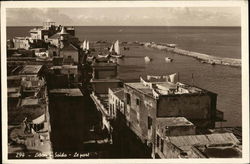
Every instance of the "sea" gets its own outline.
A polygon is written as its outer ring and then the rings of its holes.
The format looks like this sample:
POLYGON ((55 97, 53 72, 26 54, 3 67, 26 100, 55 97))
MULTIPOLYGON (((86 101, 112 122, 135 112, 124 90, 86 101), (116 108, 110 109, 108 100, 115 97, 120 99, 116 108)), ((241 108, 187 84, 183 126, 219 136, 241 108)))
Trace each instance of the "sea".
MULTIPOLYGON (((174 73, 178 73, 179 81, 197 86, 218 94, 217 101, 217 109, 224 112, 224 119, 228 121, 216 125, 218 126, 231 127, 242 126, 242 101, 241 68, 228 66, 204 64, 190 57, 182 56, 168 52, 155 49, 137 46, 134 46, 125 51, 121 48, 121 53, 125 54, 125 58, 118 61, 119 65, 118 69, 120 78, 126 81, 139 79, 139 76, 154 75, 166 75, 174 73), (153 59, 151 63, 145 63, 144 58, 146 55, 153 59), (174 59, 172 63, 165 63, 165 56, 174 59)), ((177 44, 177 47, 183 49, 220 57, 241 59, 241 27, 161 27, 149 26, 145 27, 135 26, 137 27, 129 26, 78 26, 75 27, 76 35, 81 41, 86 39, 90 41, 106 40, 111 41, 119 40, 121 42, 131 42, 135 41, 144 42, 167 43, 172 43, 177 44)), ((17 36, 29 36, 29 30, 34 27, 7 27, 7 40, 17 36)))

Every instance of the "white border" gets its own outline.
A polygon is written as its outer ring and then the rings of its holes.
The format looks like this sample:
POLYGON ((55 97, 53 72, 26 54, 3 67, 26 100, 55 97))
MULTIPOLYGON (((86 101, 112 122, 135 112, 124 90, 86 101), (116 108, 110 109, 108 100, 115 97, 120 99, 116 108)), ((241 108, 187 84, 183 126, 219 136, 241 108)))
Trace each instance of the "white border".
POLYGON ((47 1, 22 1, 17 1, 1 2, 1 63, 2 103, 2 151, 3 149, 2 157, 3 163, 40 163, 110 163, 248 163, 249 161, 249 91, 249 62, 249 56, 248 24, 248 1, 246 0, 236 1, 238 0, 228 0, 226 1, 157 1, 76 1, 72 2, 60 1, 55 1, 51 2, 47 1), (6 53, 6 8, 101 8, 104 7, 241 7, 241 11, 242 49, 242 118, 243 125, 242 127, 243 133, 243 154, 242 158, 238 159, 166 159, 119 159, 91 159, 55 160, 20 160, 22 159, 14 160, 8 160, 7 157, 7 109, 7 96, 6 53))

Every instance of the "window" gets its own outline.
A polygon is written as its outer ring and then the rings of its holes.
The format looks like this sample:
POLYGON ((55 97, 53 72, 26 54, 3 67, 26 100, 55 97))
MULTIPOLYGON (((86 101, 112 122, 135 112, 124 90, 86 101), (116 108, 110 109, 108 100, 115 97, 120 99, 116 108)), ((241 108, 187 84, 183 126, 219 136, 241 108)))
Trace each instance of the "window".
POLYGON ((157 147, 159 147, 160 138, 158 134, 157 137, 157 147))
POLYGON ((57 54, 54 50, 53 52, 53 56, 57 56, 57 54))
POLYGON ((115 115, 115 109, 113 109, 113 115, 115 115))
POLYGON ((164 146, 164 140, 161 139, 161 151, 163 154, 164 146))
POLYGON ((108 113, 111 113, 112 109, 112 104, 110 104, 110 107, 108 113))
POLYGON ((168 136, 170 135, 169 127, 167 125, 165 128, 165 135, 168 136))
POLYGON ((129 104, 130 106, 131 102, 131 97, 129 93, 126 93, 126 96, 127 104, 129 104))
POLYGON ((68 59, 71 59, 72 57, 73 56, 68 56, 68 59))
POLYGON ((136 98, 136 105, 139 106, 140 104, 140 99, 138 98, 136 98))
POLYGON ((148 129, 151 129, 152 123, 152 118, 148 116, 148 129))

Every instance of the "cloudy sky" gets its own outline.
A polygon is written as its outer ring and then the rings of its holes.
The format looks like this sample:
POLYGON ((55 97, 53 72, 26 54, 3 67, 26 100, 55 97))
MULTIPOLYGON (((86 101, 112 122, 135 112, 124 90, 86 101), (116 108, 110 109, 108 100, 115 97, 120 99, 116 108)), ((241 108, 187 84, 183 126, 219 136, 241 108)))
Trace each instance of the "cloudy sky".
POLYGON ((50 21, 54 21, 58 24, 69 26, 138 26, 240 26, 241 20, 240 11, 240 7, 179 7, 147 8, 142 8, 72 8, 18 8, 6 9, 7 21, 7 26, 37 26, 42 25, 42 22, 50 20, 50 21))

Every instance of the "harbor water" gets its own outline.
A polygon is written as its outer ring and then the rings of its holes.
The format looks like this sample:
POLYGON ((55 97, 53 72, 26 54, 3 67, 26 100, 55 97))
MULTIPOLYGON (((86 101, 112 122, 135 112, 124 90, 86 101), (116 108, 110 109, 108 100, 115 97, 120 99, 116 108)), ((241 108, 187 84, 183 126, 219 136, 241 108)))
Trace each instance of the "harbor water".
MULTIPOLYGON (((182 56, 168 52, 158 50, 139 46, 135 46, 126 51, 121 51, 126 57, 118 61, 119 63, 119 78, 126 80, 134 80, 138 79, 140 75, 145 75, 149 74, 154 75, 167 75, 173 73, 179 72, 179 80, 183 82, 196 85, 196 86, 209 90, 218 94, 217 105, 217 109, 224 112, 224 118, 228 121, 222 124, 224 126, 241 126, 242 122, 241 85, 241 68, 236 68, 227 66, 203 64, 195 59, 186 56, 182 56), (146 55, 153 59, 152 62, 145 63, 144 58, 146 55), (165 57, 169 57, 175 60, 170 63, 165 63, 165 57)), ((91 41, 105 40, 114 41, 118 39, 120 41, 130 41, 176 43, 178 47, 183 49, 207 54, 220 57, 241 58, 241 29, 237 27, 75 27, 77 37, 81 40, 87 39, 91 41)), ((29 36, 29 30, 33 27, 7 27, 7 38, 9 39, 18 36, 29 36)))

